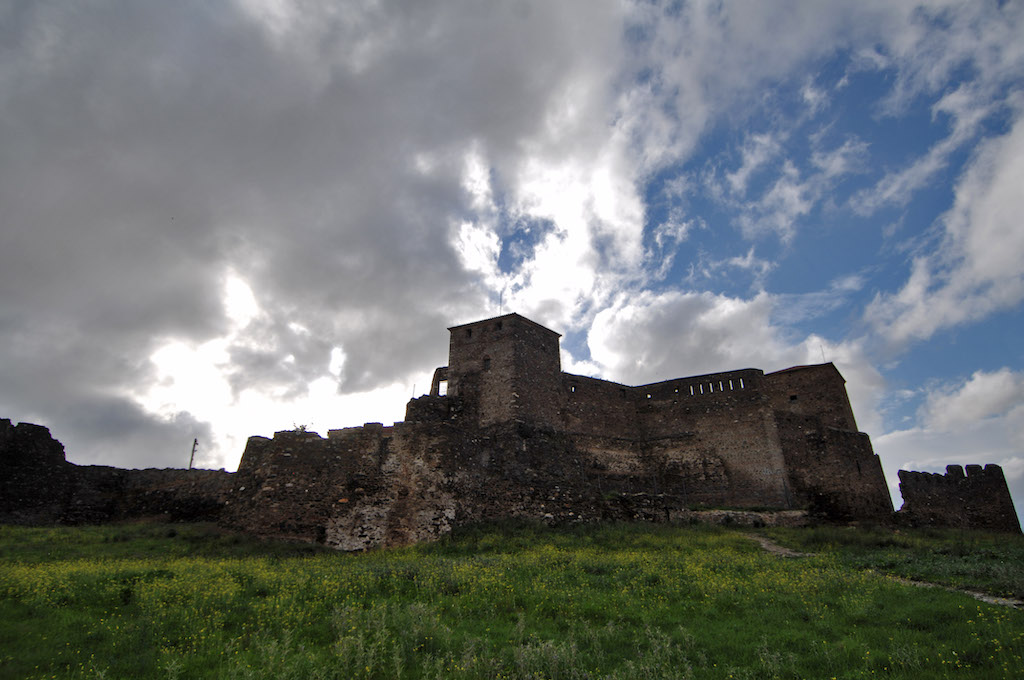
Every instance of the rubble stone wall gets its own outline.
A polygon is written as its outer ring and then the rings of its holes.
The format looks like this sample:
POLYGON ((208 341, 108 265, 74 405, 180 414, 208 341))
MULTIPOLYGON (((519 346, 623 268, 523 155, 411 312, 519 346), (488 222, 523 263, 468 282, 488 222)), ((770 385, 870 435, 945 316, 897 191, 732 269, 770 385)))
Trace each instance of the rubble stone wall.
MULTIPOLYGON (((202 470, 131 470, 67 464, 62 447, 44 427, 0 421, 0 521, 31 523, 103 522, 134 517, 218 521, 227 526, 260 535, 319 542, 347 551, 433 539, 467 523, 508 518, 529 518, 553 523, 614 520, 687 521, 712 512, 723 521, 768 522, 752 511, 762 509, 824 519, 890 521, 893 513, 881 467, 866 434, 858 432, 841 375, 832 364, 799 367, 765 375, 758 368, 695 376, 633 387, 560 371, 558 334, 515 314, 451 328, 449 363, 436 371, 430 394, 409 401, 405 421, 388 427, 378 423, 317 433, 293 430, 249 439, 237 473, 202 470), (447 395, 437 388, 447 379, 447 395)), ((1020 531, 1002 473, 997 466, 968 466, 968 475, 951 467, 947 476, 900 472, 905 504, 899 516, 913 523, 1020 531)))
POLYGON ((154 517, 176 521, 216 520, 225 500, 230 474, 222 471, 166 469, 128 470, 104 466, 78 466, 66 462, 63 444, 54 439, 46 427, 25 423, 14 426, 4 418, 0 423, 0 521, 23 524, 73 524, 105 522, 144 517, 154 517))
POLYGON ((904 502, 897 515, 900 520, 912 526, 937 526, 1019 533, 1021 529, 1001 466, 989 464, 983 467, 979 465, 966 465, 966 473, 960 465, 949 465, 945 474, 905 471, 899 471, 900 489, 904 502))

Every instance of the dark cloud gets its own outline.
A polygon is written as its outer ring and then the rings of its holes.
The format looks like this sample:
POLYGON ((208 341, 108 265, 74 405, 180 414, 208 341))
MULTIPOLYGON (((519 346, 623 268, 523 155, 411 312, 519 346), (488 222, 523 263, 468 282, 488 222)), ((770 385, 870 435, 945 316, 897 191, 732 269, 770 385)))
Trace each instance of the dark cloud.
MULTIPOLYGON (((360 405, 379 405, 366 395, 404 395, 446 357, 445 326, 497 313, 496 301, 589 342, 594 365, 631 382, 751 365, 771 368, 807 357, 809 334, 791 332, 798 319, 781 317, 772 291, 745 299, 681 288, 659 261, 684 260, 689 224, 704 224, 685 201, 674 206, 675 240, 650 255, 644 183, 667 168, 686 163, 712 126, 750 128, 782 83, 810 82, 806 68, 869 49, 875 65, 903 83, 890 93, 894 112, 947 87, 949 75, 966 63, 994 84, 977 93, 1003 92, 1019 69, 1019 50, 1005 49, 1020 30, 1017 6, 964 5, 940 23, 931 11, 891 2, 808 5, 784 12, 776 5, 543 2, 183 2, 103 0, 0 3, 0 416, 49 424, 79 459, 139 466, 183 461, 193 437, 238 439, 283 424, 266 415, 291 399, 306 411, 332 389, 360 405), (238 280, 252 292, 253 304, 244 314, 225 305, 225 285, 238 280), (225 405, 184 403, 182 384, 207 390, 225 405), (175 347, 174 363, 154 365, 155 351, 175 347), (189 362, 206 362, 188 382, 189 362), (935 44, 950 46, 935 64, 935 44)), ((757 291, 777 269, 740 234, 716 256, 732 267, 761 267, 757 291)), ((808 228, 806 208, 777 212, 795 249, 808 228)), ((879 384, 854 339, 836 341, 849 352, 864 387, 879 384)), ((778 192, 818 203, 833 184, 807 189, 793 179, 778 192)), ((796 286, 805 309, 833 304, 837 291, 812 295, 796 286)))
POLYGON ((601 11, 588 18, 568 8, 417 3, 390 8, 314 5, 275 17, 248 10, 245 3, 92 2, 76 4, 37 2, 0 6, 0 202, 3 212, 0 240, 0 404, 5 414, 53 424, 84 459, 131 465, 176 463, 179 441, 210 430, 184 410, 169 421, 143 411, 135 398, 156 380, 149 356, 168 340, 197 344, 231 333, 225 372, 234 390, 269 389, 284 397, 302 393, 310 381, 327 374, 332 348, 341 347, 346 358, 338 383, 342 393, 372 389, 444 360, 443 326, 485 304, 488 293, 463 266, 449 236, 455 223, 470 213, 462 180, 464 154, 480 143, 511 173, 517 148, 545 125, 545 114, 562 81, 587 59, 577 48, 587 40, 613 38, 601 11), (253 291, 260 312, 245 328, 233 329, 221 296, 226 276, 241 277, 253 291))

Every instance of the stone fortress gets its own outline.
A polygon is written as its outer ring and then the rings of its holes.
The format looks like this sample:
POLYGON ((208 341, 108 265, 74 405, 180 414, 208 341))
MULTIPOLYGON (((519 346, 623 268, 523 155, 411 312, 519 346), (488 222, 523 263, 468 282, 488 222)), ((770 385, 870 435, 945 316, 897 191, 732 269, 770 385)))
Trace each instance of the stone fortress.
POLYGON ((946 475, 900 472, 904 508, 894 514, 881 466, 867 435, 858 430, 840 373, 831 362, 768 373, 745 369, 632 386, 561 372, 558 334, 517 314, 507 315, 450 328, 449 365, 436 369, 430 394, 409 401, 405 421, 386 427, 378 423, 329 431, 327 438, 302 430, 249 439, 237 472, 198 470, 132 470, 67 464, 61 447, 43 427, 0 420, 0 521, 76 523, 151 516, 182 520, 210 520, 255 534, 319 542, 347 551, 431 540, 461 525, 512 517, 552 523, 629 520, 689 521, 710 516, 748 522, 797 521, 801 518, 973 528, 1021 533, 1002 471, 997 465, 950 467, 946 475))

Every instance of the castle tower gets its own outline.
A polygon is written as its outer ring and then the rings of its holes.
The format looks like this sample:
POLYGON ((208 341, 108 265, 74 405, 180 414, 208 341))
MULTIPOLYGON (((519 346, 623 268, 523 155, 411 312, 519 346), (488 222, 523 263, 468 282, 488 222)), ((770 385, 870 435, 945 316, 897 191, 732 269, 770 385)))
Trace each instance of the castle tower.
POLYGON ((519 421, 548 426, 556 426, 559 415, 561 376, 559 345, 559 334, 515 313, 450 328, 450 342, 447 395, 462 400, 465 415, 483 426, 519 421))

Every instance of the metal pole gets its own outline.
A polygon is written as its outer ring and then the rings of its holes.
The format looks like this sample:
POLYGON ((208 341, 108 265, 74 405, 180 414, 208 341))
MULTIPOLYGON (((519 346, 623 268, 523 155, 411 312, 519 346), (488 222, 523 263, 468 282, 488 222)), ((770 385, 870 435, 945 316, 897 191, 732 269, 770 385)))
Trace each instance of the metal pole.
POLYGON ((198 440, 196 437, 194 440, 188 469, 192 469, 194 460, 195 453, 198 445, 198 440))

